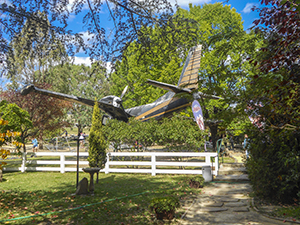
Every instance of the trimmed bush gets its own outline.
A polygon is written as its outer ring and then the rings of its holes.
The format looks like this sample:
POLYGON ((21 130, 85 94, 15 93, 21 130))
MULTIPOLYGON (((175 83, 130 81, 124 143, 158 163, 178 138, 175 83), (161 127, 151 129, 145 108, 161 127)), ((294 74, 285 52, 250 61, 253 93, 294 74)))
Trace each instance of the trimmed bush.
POLYGON ((93 113, 92 121, 92 125, 89 136, 89 156, 88 158, 89 166, 92 167, 104 168, 106 161, 106 149, 108 146, 107 142, 105 139, 102 129, 102 124, 100 110, 98 106, 98 105, 97 101, 94 106, 93 113))
POLYGON ((295 131, 274 129, 272 130, 267 130, 263 132, 257 130, 253 130, 248 133, 250 146, 249 144, 250 158, 247 160, 246 165, 253 188, 254 191, 257 196, 273 202, 291 203, 300 200, 300 144, 299 146, 300 138, 299 132, 295 131))

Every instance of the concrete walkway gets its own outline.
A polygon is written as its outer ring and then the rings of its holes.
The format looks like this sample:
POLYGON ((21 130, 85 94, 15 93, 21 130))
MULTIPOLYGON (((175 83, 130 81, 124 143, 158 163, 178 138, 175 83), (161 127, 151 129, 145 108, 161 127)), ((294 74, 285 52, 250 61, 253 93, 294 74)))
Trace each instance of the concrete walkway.
POLYGON ((239 225, 250 224, 261 225, 292 224, 290 223, 268 218, 254 210, 251 206, 251 198, 248 196, 251 191, 251 187, 249 183, 212 183, 209 185, 204 187, 201 194, 189 205, 184 206, 186 213, 183 218, 178 222, 181 224, 189 224, 211 225, 216 224, 229 225, 239 225))

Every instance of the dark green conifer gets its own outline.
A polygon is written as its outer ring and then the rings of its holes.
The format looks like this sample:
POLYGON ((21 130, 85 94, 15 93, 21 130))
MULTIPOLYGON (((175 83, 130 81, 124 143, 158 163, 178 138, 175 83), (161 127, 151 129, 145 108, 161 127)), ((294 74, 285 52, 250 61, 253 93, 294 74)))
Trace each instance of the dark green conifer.
POLYGON ((89 155, 88 160, 90 168, 91 167, 95 167, 104 168, 106 160, 106 154, 107 142, 103 134, 102 128, 102 124, 100 112, 97 101, 96 102, 94 106, 92 121, 92 125, 89 136, 89 155))

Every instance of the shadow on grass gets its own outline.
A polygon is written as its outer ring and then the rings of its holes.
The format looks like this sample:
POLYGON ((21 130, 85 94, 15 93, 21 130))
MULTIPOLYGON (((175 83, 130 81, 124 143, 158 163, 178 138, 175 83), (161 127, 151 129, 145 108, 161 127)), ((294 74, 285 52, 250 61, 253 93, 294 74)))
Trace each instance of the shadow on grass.
MULTIPOLYGON (((153 224, 155 223, 153 214, 149 211, 148 206, 151 199, 158 196, 165 195, 173 195, 183 199, 200 192, 200 189, 191 189, 188 185, 188 177, 192 177, 185 175, 161 175, 153 176, 146 174, 99 174, 99 183, 95 185, 95 195, 77 196, 73 195, 76 190, 75 185, 76 173, 64 173, 66 174, 43 172, 34 172, 32 173, 5 173, 6 178, 6 182, 2 183, 0 194, 0 221, 16 218, 25 217, 14 221, 14 224, 38 224, 42 222, 46 224, 153 224)), ((89 175, 80 173, 80 181, 85 175, 89 180, 89 175)), ((177 217, 181 217, 178 213, 177 217)))

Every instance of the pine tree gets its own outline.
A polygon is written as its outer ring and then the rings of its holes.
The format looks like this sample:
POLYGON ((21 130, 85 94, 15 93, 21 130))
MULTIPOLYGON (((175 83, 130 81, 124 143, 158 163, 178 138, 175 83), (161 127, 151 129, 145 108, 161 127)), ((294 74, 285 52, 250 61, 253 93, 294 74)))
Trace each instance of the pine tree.
POLYGON ((95 102, 94 108, 93 110, 92 125, 89 136, 89 155, 88 159, 89 165, 90 167, 94 167, 103 168, 105 164, 106 160, 106 154, 107 142, 105 139, 102 129, 102 125, 100 111, 99 107, 97 102, 95 102))

